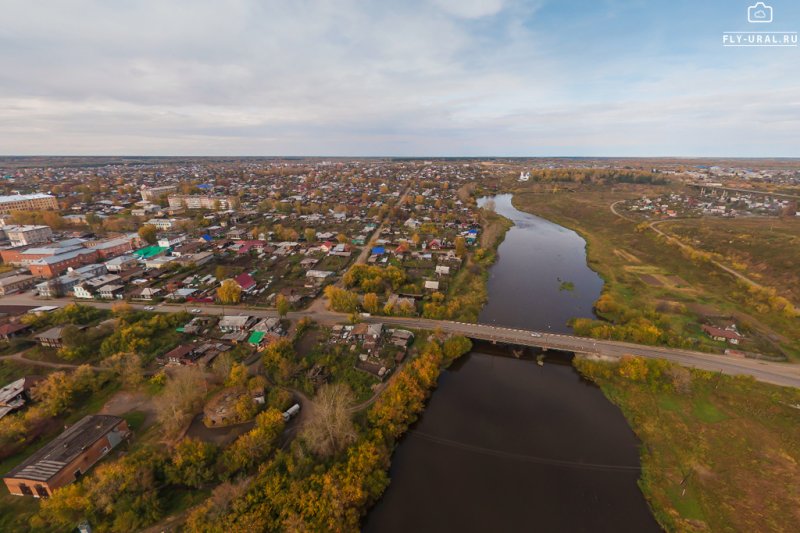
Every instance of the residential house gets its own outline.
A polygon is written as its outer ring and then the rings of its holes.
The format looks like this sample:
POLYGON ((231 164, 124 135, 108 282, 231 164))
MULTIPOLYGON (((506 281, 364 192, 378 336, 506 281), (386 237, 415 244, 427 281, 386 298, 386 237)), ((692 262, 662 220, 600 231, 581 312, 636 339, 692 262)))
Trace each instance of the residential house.
POLYGON ((219 329, 224 333, 243 332, 249 330, 255 323, 257 319, 254 317, 246 315, 228 315, 222 317, 218 324, 219 329))

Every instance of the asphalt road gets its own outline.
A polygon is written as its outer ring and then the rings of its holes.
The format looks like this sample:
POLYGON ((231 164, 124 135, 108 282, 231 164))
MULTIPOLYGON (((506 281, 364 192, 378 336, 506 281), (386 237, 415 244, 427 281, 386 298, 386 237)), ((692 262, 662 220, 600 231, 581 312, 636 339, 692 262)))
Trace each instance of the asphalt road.
MULTIPOLYGON (((513 329, 487 325, 434 320, 418 318, 380 317, 364 317, 365 322, 376 322, 415 329, 441 330, 445 332, 462 335, 475 339, 612 357, 631 355, 668 360, 686 366, 731 375, 749 375, 760 381, 780 385, 800 388, 800 365, 771 362, 669 348, 648 346, 614 341, 599 340, 560 334, 513 329)), ((155 306, 155 311, 170 312, 184 310, 201 309, 203 314, 213 315, 246 313, 253 316, 262 317, 277 316, 277 311, 268 309, 256 309, 238 306, 202 305, 198 304, 162 305, 155 306)), ((341 323, 349 319, 349 315, 318 309, 289 313, 289 318, 309 317, 323 324, 341 323)), ((28 293, 3 298, 4 304, 33 306, 46 305, 66 305, 74 300, 66 299, 41 300, 28 293)), ((114 304, 87 300, 80 303, 101 308, 109 308, 114 304)), ((147 304, 131 304, 133 308, 143 309, 147 304)))

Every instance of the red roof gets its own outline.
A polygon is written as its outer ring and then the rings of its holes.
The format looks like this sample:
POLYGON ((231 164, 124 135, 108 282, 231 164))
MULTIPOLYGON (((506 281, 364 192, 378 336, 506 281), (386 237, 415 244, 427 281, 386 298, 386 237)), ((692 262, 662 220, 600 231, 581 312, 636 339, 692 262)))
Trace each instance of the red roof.
POLYGON ((0 336, 5 336, 9 335, 25 330, 30 329, 30 326, 24 324, 18 323, 7 323, 0 326, 0 336))
POLYGON ((712 337, 716 337, 728 339, 734 339, 738 340, 743 338, 740 334, 734 331, 727 330, 711 326, 704 325, 702 328, 704 332, 705 332, 712 337))
POLYGON ((234 281, 245 291, 250 289, 256 286, 256 282, 249 273, 243 273, 238 276, 234 278, 234 281))

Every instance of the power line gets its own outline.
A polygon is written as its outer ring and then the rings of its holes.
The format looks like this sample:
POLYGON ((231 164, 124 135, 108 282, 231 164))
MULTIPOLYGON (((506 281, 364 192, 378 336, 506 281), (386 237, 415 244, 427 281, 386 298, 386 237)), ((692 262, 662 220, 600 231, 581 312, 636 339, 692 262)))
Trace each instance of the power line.
POLYGON ((463 443, 417 431, 411 431, 410 435, 422 438, 431 442, 445 446, 456 448, 475 453, 517 461, 566 468, 601 471, 622 472, 641 472, 641 466, 600 464, 547 458, 492 449, 470 444, 463 443))

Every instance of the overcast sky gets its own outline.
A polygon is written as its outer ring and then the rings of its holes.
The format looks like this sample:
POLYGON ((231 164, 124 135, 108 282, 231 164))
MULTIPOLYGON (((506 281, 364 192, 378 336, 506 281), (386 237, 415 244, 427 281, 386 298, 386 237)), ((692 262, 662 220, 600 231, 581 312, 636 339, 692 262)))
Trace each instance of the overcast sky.
MULTIPOLYGON (((800 156, 800 48, 722 48, 723 31, 766 29, 747 24, 747 0, 184 0, 0 0, 0 154, 15 154, 531 156, 800 156)), ((800 1, 768 1, 775 9, 770 31, 800 31, 800 1)))

